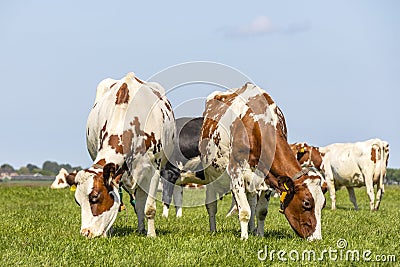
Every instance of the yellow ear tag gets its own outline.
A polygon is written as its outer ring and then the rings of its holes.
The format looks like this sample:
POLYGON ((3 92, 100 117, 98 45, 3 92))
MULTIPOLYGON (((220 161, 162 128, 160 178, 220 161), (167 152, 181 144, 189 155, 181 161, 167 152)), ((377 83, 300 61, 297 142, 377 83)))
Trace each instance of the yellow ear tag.
POLYGON ((282 192, 280 198, 280 202, 282 202, 283 203, 286 197, 287 193, 286 191, 284 192, 282 192))
POLYGON ((76 191, 76 187, 77 189, 76 185, 72 185, 70 188, 70 191, 76 191))
POLYGON ((300 153, 304 153, 305 151, 304 147, 303 149, 302 147, 300 150, 300 153))
POLYGON ((289 189, 286 183, 284 183, 284 187, 286 190, 290 190, 289 189))

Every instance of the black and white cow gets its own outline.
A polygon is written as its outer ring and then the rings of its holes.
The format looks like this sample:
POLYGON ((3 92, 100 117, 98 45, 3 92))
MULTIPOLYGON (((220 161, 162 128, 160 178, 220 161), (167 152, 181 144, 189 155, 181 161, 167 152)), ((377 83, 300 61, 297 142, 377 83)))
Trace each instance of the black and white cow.
POLYGON ((144 217, 148 218, 148 236, 156 236, 154 221, 156 210, 156 204, 155 197, 159 181, 159 175, 167 160, 168 153, 172 152, 175 133, 174 115, 170 103, 166 98, 164 90, 159 84, 142 82, 132 72, 120 80, 105 79, 98 85, 95 103, 89 115, 87 123, 87 146, 94 163, 90 168, 78 172, 75 177, 76 187, 75 198, 81 209, 81 234, 87 237, 106 236, 116 218, 121 202, 118 191, 120 182, 131 194, 136 196, 136 211, 138 218, 138 227, 140 232, 145 232, 144 217))
POLYGON ((193 118, 187 117, 176 119, 176 127, 177 137, 175 140, 174 151, 170 157, 165 167, 161 172, 163 187, 162 202, 163 200, 163 216, 167 218, 172 195, 174 198, 174 203, 176 207, 176 217, 182 217, 182 198, 183 190, 181 185, 187 184, 189 182, 198 182, 202 183, 204 180, 204 173, 202 169, 202 165, 200 159, 200 153, 198 147, 203 120, 202 117, 193 118), (192 179, 189 180, 181 177, 186 177, 185 175, 181 176, 182 171, 185 173, 190 172, 193 174, 192 179))

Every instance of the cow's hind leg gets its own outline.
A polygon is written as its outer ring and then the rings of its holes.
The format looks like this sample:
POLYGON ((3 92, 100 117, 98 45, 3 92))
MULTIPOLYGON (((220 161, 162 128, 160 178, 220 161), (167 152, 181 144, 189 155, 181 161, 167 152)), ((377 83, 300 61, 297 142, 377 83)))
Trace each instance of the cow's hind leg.
POLYGON ((377 187, 378 185, 376 197, 376 201, 374 209, 377 210, 379 209, 381 200, 383 196, 384 192, 384 185, 380 186, 378 182, 377 187))
POLYGON ((354 188, 352 187, 346 187, 347 190, 349 194, 349 198, 352 203, 353 203, 355 210, 358 210, 358 204, 357 206, 356 196, 354 190, 354 188))

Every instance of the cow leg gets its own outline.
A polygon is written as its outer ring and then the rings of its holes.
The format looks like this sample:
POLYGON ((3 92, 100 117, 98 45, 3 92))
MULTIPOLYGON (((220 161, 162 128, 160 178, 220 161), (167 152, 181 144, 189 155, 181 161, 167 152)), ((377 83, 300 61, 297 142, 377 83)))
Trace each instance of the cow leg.
POLYGON ((252 233, 256 232, 255 223, 255 218, 257 201, 257 193, 254 192, 254 193, 247 192, 246 194, 248 203, 249 203, 250 209, 250 218, 248 223, 249 231, 252 233))
POLYGON ((375 199, 373 183, 372 179, 369 180, 371 181, 366 181, 366 185, 367 193, 369 197, 370 201, 370 210, 373 211, 374 209, 374 205, 375 199))
POLYGON ((238 212, 237 205, 236 201, 232 193, 232 197, 231 206, 226 216, 227 217, 229 217, 238 212))
POLYGON ((242 187, 237 184, 232 187, 232 192, 235 196, 235 198, 237 202, 239 214, 239 218, 241 229, 241 239, 243 240, 248 239, 248 225, 251 215, 251 211, 249 203, 248 203, 244 187, 242 187))
POLYGON ((137 187, 136 191, 135 192, 135 197, 136 201, 135 210, 137 215, 138 221, 138 232, 142 234, 144 234, 146 233, 145 226, 145 222, 144 209, 147 197, 147 195, 141 187, 137 187))
MULTIPOLYGON (((374 209, 377 210, 379 209, 380 203, 384 193, 384 184, 380 185, 380 182, 379 184, 378 182, 377 187, 376 201, 374 209)), ((382 179, 382 178, 383 177, 379 178, 382 179)))
POLYGON ((161 179, 162 185, 162 196, 163 210, 162 217, 168 218, 170 204, 172 200, 172 193, 170 193, 170 183, 163 178, 161 179))
POLYGON ((176 210, 176 217, 182 217, 182 207, 183 191, 183 187, 181 186, 175 186, 174 188, 173 195, 173 199, 176 210))
POLYGON ((257 230, 256 235, 259 236, 263 237, 264 235, 264 229, 265 219, 268 213, 268 207, 269 201, 272 191, 268 190, 266 191, 262 191, 260 196, 257 202, 256 209, 256 215, 258 220, 257 225, 257 230))
POLYGON ((213 186, 213 184, 208 184, 206 187, 206 207, 209 217, 210 232, 216 232, 216 219, 217 207, 216 192, 213 186))
POLYGON ((160 173, 159 170, 155 170, 152 177, 151 178, 148 195, 145 206, 145 214, 147 218, 148 222, 148 227, 147 236, 152 237, 156 237, 155 227, 154 223, 156 211, 156 195, 158 187, 160 177, 160 173))
POLYGON ((331 201, 331 208, 332 210, 336 210, 336 196, 334 179, 331 167, 328 163, 326 163, 325 170, 325 174, 326 180, 328 187, 330 195, 331 201))
POLYGON ((349 198, 352 203, 353 203, 355 210, 358 210, 358 204, 357 206, 356 196, 354 190, 354 188, 352 187, 346 187, 347 190, 349 194, 349 198))

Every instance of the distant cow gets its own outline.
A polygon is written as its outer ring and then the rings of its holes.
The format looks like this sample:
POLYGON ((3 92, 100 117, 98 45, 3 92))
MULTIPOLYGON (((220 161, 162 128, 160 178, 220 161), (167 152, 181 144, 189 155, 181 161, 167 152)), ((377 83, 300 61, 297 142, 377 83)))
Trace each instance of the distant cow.
MULTIPOLYGON (((181 180, 181 172, 192 172, 195 177, 193 177, 204 181, 204 175, 200 158, 200 153, 198 147, 203 119, 202 117, 193 118, 187 117, 176 119, 176 125, 177 139, 175 139, 174 151, 169 158, 165 168, 161 171, 161 175, 163 184, 163 193, 162 197, 164 209, 163 210, 163 216, 167 218, 172 195, 174 196, 174 201, 176 208, 176 216, 178 217, 182 216, 182 195, 183 191, 181 185, 187 184, 184 178, 181 180)), ((193 178, 190 182, 194 182, 193 178)))
POLYGON ((269 188, 276 188, 281 194, 281 212, 285 214, 286 218, 291 226, 298 235, 309 240, 321 239, 321 211, 325 202, 322 185, 323 181, 319 175, 307 169, 302 169, 291 150, 283 130, 285 122, 283 115, 275 103, 267 93, 255 85, 248 83, 241 88, 226 92, 216 92, 208 96, 205 109, 200 145, 201 156, 204 167, 205 178, 208 184, 206 188, 206 207, 208 212, 211 232, 216 230, 215 216, 217 211, 217 195, 224 194, 231 189, 238 205, 242 239, 248 239, 248 223, 255 212, 258 219, 257 234, 262 236, 264 232, 264 225, 270 193, 269 188), (257 202, 258 193, 260 194, 257 202))
POLYGON ((136 196, 136 211, 138 218, 138 228, 140 232, 145 232, 144 219, 146 215, 148 222, 147 236, 156 236, 154 221, 156 210, 156 204, 155 197, 159 180, 159 173, 166 163, 168 154, 172 151, 175 132, 174 117, 171 106, 165 95, 164 89, 156 83, 146 83, 137 78, 132 72, 120 80, 106 79, 99 84, 94 105, 88 117, 86 134, 89 153, 94 160, 93 165, 89 168, 78 172, 75 178, 77 189, 75 193, 75 199, 80 206, 82 219, 81 234, 87 237, 106 236, 116 218, 120 206, 119 187, 120 182, 131 194, 136 196))
MULTIPOLYGON (((71 172, 73 173, 69 173, 63 168, 61 168, 59 172, 55 178, 51 186, 52 189, 57 189, 66 188, 70 186, 73 186, 75 182, 74 179, 75 179, 76 171, 71 172)), ((74 188, 70 188, 73 190, 74 190, 74 188)))
POLYGON ((384 181, 389 154, 389 144, 385 141, 378 139, 371 139, 363 142, 349 143, 337 143, 329 145, 325 147, 316 147, 310 146, 305 143, 298 143, 291 145, 300 163, 304 163, 312 165, 324 172, 327 180, 332 202, 332 209, 336 209, 336 196, 335 191, 340 189, 343 185, 347 188, 350 199, 357 211, 358 208, 354 191, 354 187, 366 186, 367 191, 370 201, 370 210, 378 210, 384 191, 384 181), (375 204, 374 185, 377 184, 376 202, 375 204))

